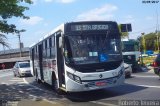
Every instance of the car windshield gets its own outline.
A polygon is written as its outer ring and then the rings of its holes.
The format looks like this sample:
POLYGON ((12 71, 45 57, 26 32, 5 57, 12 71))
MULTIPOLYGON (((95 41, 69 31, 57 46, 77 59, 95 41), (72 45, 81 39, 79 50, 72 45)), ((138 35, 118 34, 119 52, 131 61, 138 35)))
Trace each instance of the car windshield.
POLYGON ((30 67, 30 64, 28 63, 21 63, 19 64, 20 68, 26 68, 30 67))
MULTIPOLYGON (((97 34, 91 35, 84 35, 68 36, 68 39, 70 47, 71 55, 69 60, 75 63, 76 64, 83 64, 96 63, 112 61, 117 61, 122 59, 121 52, 121 43, 120 39, 116 38, 114 38, 114 35, 111 37, 105 34, 100 34, 102 35, 97 34)), ((67 49, 65 49, 65 52, 67 52, 67 49)))

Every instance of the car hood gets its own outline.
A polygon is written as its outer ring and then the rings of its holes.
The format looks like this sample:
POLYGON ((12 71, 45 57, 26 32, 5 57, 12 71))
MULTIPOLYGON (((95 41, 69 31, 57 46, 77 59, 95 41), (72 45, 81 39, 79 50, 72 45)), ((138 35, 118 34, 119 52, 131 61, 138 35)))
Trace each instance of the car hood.
POLYGON ((30 67, 28 68, 20 68, 21 71, 30 71, 30 67))

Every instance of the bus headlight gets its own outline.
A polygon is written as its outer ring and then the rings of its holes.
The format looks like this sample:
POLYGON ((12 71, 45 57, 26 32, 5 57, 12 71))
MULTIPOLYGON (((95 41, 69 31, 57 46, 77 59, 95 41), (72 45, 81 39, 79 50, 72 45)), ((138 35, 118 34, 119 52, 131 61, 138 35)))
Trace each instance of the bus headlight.
POLYGON ((81 85, 81 81, 80 77, 77 76, 68 72, 67 71, 67 75, 68 77, 76 82, 80 83, 81 85))
POLYGON ((68 72, 67 71, 67 75, 70 79, 74 80, 74 78, 73 74, 72 74, 68 72))

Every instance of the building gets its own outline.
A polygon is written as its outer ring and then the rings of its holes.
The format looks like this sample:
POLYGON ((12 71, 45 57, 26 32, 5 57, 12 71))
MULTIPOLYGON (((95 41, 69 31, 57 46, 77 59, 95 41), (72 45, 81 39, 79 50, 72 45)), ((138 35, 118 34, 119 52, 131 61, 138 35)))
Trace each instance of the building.
POLYGON ((13 67, 15 63, 15 62, 20 61, 29 61, 29 55, 30 57, 29 52, 29 47, 24 47, 26 48, 22 48, 20 53, 20 49, 12 49, 8 50, 0 51, 0 69, 4 69, 13 68, 13 67))

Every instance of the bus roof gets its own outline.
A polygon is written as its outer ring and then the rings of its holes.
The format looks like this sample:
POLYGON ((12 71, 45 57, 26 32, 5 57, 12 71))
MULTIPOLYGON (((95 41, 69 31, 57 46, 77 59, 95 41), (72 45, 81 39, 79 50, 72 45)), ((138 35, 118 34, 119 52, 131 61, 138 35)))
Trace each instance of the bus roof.
POLYGON ((64 30, 64 24, 62 24, 60 25, 47 34, 43 37, 41 38, 36 42, 30 45, 30 47, 32 47, 42 41, 50 36, 56 32, 56 31, 61 30, 63 34, 64 30))
POLYGON ((58 31, 62 31, 63 34, 65 29, 64 28, 65 25, 70 24, 81 24, 94 23, 105 23, 103 22, 108 23, 112 23, 116 24, 114 23, 118 24, 114 21, 77 21, 73 22, 70 22, 64 23, 60 25, 47 34, 36 42, 37 43, 33 43, 33 44, 29 46, 32 47, 39 43, 50 36, 58 31))

